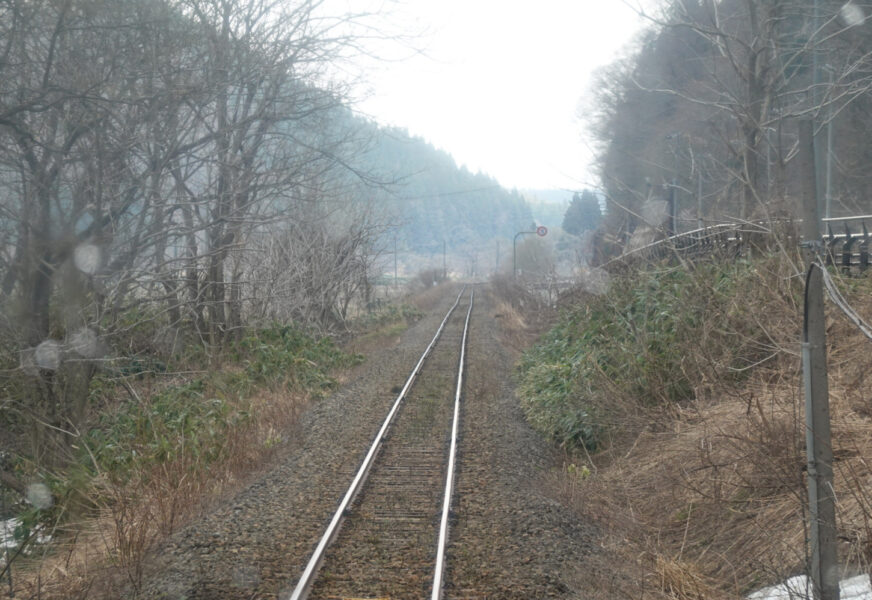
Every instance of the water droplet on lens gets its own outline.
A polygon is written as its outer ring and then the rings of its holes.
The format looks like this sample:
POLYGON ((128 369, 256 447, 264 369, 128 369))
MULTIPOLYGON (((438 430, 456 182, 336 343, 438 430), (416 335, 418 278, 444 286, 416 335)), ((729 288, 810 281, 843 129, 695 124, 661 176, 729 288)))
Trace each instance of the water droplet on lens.
POLYGON ((664 221, 668 213, 668 204, 665 200, 653 199, 652 200, 646 201, 642 209, 642 216, 648 225, 656 227, 657 226, 664 221))
POLYGON ((99 346, 97 336, 95 332, 88 328, 84 328, 72 334, 70 338, 69 343, 72 350, 78 354, 86 358, 94 358, 98 356, 99 352, 99 346))
POLYGON ((87 274, 92 275, 97 272, 100 264, 100 249, 96 246, 92 244, 81 244, 75 248, 73 256, 74 263, 78 269, 87 274))
POLYGON ((591 268, 583 272, 581 276, 581 281, 583 289, 587 292, 595 295, 599 295, 607 293, 609 287, 610 277, 608 272, 599 268, 591 268))
POLYGON ((861 7, 849 1, 840 8, 840 16, 845 25, 849 27, 860 26, 865 22, 865 13, 861 7))
POLYGON ((258 572, 257 568, 251 565, 238 565, 233 568, 231 576, 234 587, 249 589, 257 587, 260 582, 259 572, 258 572))
POLYGON ((61 351, 60 344, 54 340, 46 340, 37 346, 34 355, 35 361, 37 366, 42 369, 55 370, 60 366, 61 358, 61 351))
POLYGON ((53 503, 52 495, 47 485, 40 483, 34 483, 27 486, 25 493, 25 497, 28 503, 39 509, 47 509, 51 507, 53 503))

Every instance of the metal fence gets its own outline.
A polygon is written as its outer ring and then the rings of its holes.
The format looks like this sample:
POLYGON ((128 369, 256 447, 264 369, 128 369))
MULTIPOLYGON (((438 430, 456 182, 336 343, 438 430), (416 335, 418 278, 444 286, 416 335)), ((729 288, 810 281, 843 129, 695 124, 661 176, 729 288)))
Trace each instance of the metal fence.
POLYGON ((839 265, 843 271, 858 270, 863 273, 869 266, 869 250, 870 234, 866 224, 867 220, 872 222, 872 216, 862 216, 822 219, 828 231, 823 240, 826 250, 825 256, 828 265, 839 265), (843 230, 838 233, 834 233, 834 228, 843 230))
MULTIPOLYGON (((775 242, 775 232, 779 231, 788 237, 798 240, 798 221, 775 221, 769 222, 721 223, 664 238, 623 254, 606 262, 602 267, 611 270, 635 266, 643 262, 659 261, 664 259, 731 258, 746 256, 755 249, 763 251, 771 249, 775 242)), ((871 236, 866 222, 872 223, 872 215, 857 216, 822 219, 826 232, 821 239, 827 264, 840 266, 845 272, 863 272, 870 267, 869 248, 871 236)))

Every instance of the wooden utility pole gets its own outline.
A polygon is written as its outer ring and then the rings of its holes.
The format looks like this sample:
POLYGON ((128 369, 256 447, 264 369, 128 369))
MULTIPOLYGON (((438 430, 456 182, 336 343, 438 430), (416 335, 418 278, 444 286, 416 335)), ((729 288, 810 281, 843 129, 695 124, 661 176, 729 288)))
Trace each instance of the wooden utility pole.
POLYGON ((820 600, 839 600, 839 574, 836 541, 835 502, 833 483, 833 459, 830 422, 826 357, 826 336, 823 297, 822 248, 814 154, 814 135, 813 122, 808 119, 800 122, 799 137, 799 170, 803 175, 802 189, 803 253, 807 271, 805 294, 805 313, 802 343, 802 363, 806 418, 806 442, 809 513, 810 571, 814 598, 820 600))

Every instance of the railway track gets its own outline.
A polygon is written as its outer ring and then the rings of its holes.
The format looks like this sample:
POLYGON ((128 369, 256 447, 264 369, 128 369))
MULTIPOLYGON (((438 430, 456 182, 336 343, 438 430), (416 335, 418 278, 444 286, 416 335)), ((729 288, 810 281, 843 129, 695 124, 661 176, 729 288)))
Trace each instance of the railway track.
POLYGON ((453 487, 465 350, 475 293, 463 289, 398 395, 288 600, 318 599, 405 598, 441 598, 453 487))

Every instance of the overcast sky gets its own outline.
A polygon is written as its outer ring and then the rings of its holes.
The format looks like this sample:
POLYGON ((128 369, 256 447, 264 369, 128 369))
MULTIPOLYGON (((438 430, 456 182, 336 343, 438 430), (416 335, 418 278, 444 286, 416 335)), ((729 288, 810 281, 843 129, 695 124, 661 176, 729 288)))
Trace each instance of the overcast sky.
POLYGON ((594 69, 611 62, 641 26, 640 18, 620 0, 408 0, 398 15, 409 31, 429 31, 419 42, 427 53, 400 61, 381 63, 368 70, 368 96, 357 108, 382 123, 403 127, 451 153, 459 163, 494 176, 506 187, 545 189, 580 189, 590 182, 590 153, 578 115, 579 101, 588 96, 594 69))

